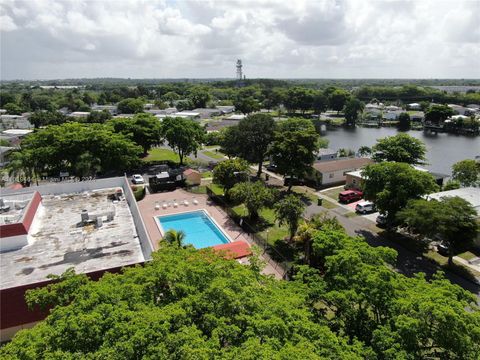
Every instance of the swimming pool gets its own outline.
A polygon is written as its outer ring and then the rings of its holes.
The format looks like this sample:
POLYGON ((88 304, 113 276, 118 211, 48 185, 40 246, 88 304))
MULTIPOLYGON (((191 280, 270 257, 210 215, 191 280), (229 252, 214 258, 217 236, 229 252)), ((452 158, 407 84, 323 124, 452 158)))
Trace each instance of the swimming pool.
POLYGON ((159 222, 162 234, 171 229, 178 231, 183 231, 186 235, 184 242, 193 246, 198 249, 223 244, 230 243, 229 239, 204 210, 199 210, 190 212, 172 215, 158 216, 157 221, 159 222))

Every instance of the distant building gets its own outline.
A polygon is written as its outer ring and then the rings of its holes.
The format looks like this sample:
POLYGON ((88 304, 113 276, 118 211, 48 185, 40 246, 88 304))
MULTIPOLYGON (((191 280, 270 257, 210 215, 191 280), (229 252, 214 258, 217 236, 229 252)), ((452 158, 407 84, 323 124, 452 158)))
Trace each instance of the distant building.
POLYGON ((68 115, 72 117, 84 118, 88 117, 90 114, 90 112, 86 112, 76 111, 77 112, 72 112, 68 115))
POLYGON ((408 107, 408 109, 413 110, 420 110, 422 109, 420 104, 418 103, 411 103, 407 105, 408 107))
POLYGON ((111 115, 117 115, 118 111, 117 110, 117 106, 115 105, 96 105, 96 104, 91 107, 92 112, 93 111, 106 111, 110 112, 111 115))
POLYGON ((191 111, 194 112, 199 113, 199 117, 202 119, 207 119, 212 117, 213 116, 217 116, 222 115, 222 111, 218 109, 214 108, 197 108, 191 111))
POLYGON ((397 110, 393 111, 389 111, 384 113, 383 115, 384 119, 391 121, 397 120, 399 117, 404 111, 400 110, 397 110))
POLYGON ((320 150, 316 153, 316 157, 318 161, 324 161, 333 160, 337 159, 337 151, 332 149, 327 149, 329 148, 325 149, 318 149, 320 150))
POLYGON ((247 116, 243 114, 233 114, 225 118, 227 120, 241 120, 245 118, 247 116))
POLYGON ((171 114, 171 116, 176 117, 188 118, 193 119, 199 119, 200 117, 200 113, 192 111, 180 111, 182 112, 177 112, 173 114, 171 114))
POLYGON ((0 116, 0 129, 33 129, 34 127, 29 121, 27 116, 25 115, 13 115, 3 114, 1 115, 0 116))
POLYGON ((222 112, 224 114, 226 114, 231 113, 235 111, 235 107, 233 105, 229 106, 230 105, 226 105, 222 106, 216 106, 216 108, 222 112))
POLYGON ((183 176, 188 185, 200 185, 201 183, 201 176, 200 172, 197 171, 192 169, 188 169, 183 172, 183 176))

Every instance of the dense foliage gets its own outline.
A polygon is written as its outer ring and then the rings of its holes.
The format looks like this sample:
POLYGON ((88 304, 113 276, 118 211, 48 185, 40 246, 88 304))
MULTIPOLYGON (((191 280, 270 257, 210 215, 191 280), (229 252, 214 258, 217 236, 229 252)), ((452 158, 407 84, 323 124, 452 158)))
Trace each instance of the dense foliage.
POLYGON ((84 275, 74 276, 69 272, 63 282, 27 294, 30 306, 53 306, 49 317, 32 329, 20 331, 12 341, 0 350, 3 359, 74 358, 135 359, 143 358, 196 359, 419 359, 425 358, 474 360, 480 356, 480 314, 473 295, 437 275, 430 283, 421 275, 408 278, 391 270, 396 254, 392 249, 370 246, 361 238, 348 237, 339 227, 319 221, 310 232, 315 266, 297 266, 293 281, 280 281, 259 274, 254 260, 251 267, 223 259, 209 250, 197 250, 164 245, 144 267, 128 268, 120 275, 107 275, 97 282, 88 281, 84 275))
MULTIPOLYGON (((302 178, 311 171, 311 166, 315 159, 315 154, 319 148, 319 137, 311 121, 299 118, 292 118, 278 123, 273 142, 269 151, 276 166, 279 173, 290 177, 302 178)), ((289 191, 292 183, 290 182, 289 191)))
POLYGON ((178 153, 181 165, 182 165, 185 157, 192 153, 196 154, 202 143, 204 138, 204 129, 196 122, 192 119, 176 117, 177 118, 167 117, 162 121, 162 130, 163 136, 170 146, 178 153))
POLYGON ((372 149, 373 153, 373 159, 378 162, 381 161, 385 161, 400 162, 414 165, 421 164, 425 161, 426 147, 422 141, 404 133, 400 133, 400 134, 379 139, 372 149))
POLYGON ((396 213, 407 205, 407 202, 412 199, 417 199, 423 195, 435 192, 438 188, 432 175, 427 172, 414 169, 411 165, 404 163, 386 162, 368 165, 362 171, 362 175, 365 179, 363 186, 363 191, 366 199, 375 202, 377 208, 382 214, 387 214, 390 221, 395 220, 396 213))
POLYGON ((453 179, 459 182, 463 186, 480 186, 480 163, 474 160, 470 159, 466 159, 455 163, 452 167, 452 175, 453 179))
POLYGON ((80 177, 93 175, 99 171, 120 171, 125 170, 135 165, 141 152, 141 148, 123 135, 115 132, 108 126, 100 124, 84 124, 73 122, 60 125, 52 125, 30 134, 22 141, 20 150, 12 154, 12 160, 9 165, 10 172, 16 175, 23 173, 30 173, 31 177, 45 174, 57 176, 61 172, 66 172, 80 177))
POLYGON ((467 201, 459 197, 444 197, 439 201, 433 200, 429 201, 421 199, 409 201, 406 207, 397 214, 397 217, 401 223, 408 227, 411 232, 427 236, 429 240, 440 240, 448 246, 449 252, 449 262, 451 265, 454 252, 468 247, 478 234, 479 228, 477 221, 477 212, 473 206, 467 201))

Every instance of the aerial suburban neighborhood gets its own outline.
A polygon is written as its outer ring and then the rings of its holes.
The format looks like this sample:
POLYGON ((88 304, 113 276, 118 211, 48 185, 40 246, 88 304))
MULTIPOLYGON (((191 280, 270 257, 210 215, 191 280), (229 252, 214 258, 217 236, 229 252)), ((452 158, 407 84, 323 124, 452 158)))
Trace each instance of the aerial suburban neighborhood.
POLYGON ((360 2, 346 1, 266 2, 153 2, 75 1, 27 2, 8 0, 1 3, 0 150, 0 358, 5 359, 469 359, 480 359, 480 69, 474 47, 465 47, 464 55, 450 61, 464 27, 453 29, 458 10, 466 29, 473 32, 479 5, 469 1, 360 2), (414 42, 410 22, 428 36, 414 42), (26 56, 23 44, 30 44, 32 53, 26 56), (438 26, 439 16, 449 20, 438 26))

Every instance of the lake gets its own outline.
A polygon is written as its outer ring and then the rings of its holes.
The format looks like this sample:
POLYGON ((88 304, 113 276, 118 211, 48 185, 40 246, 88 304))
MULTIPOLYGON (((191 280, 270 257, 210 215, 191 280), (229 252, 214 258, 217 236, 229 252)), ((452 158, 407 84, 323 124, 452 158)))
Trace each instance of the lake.
MULTIPOLYGON (((436 135, 412 130, 408 132, 408 134, 423 141, 426 145, 427 151, 426 155, 428 164, 424 166, 434 172, 446 174, 451 174, 451 166, 458 161, 466 159, 473 159, 480 154, 480 137, 470 137, 459 135, 441 133, 436 135)), ((384 127, 380 128, 373 128, 357 127, 352 129, 342 128, 330 128, 322 135, 329 140, 329 148, 336 150, 343 148, 348 148, 356 151, 362 146, 373 146, 379 138, 396 135, 400 132, 393 128, 384 127)))

